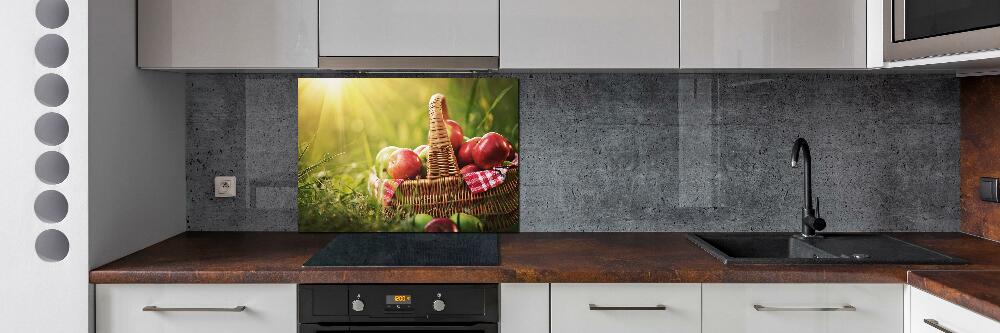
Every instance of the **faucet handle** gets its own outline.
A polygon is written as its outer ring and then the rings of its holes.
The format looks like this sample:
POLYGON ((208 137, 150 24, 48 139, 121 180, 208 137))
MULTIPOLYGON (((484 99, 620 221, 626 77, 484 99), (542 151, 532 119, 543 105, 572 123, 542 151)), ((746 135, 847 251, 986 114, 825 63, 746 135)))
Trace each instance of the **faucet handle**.
POLYGON ((818 194, 815 198, 815 214, 817 218, 820 217, 820 200, 818 194))
POLYGON ((817 218, 812 219, 810 227, 811 226, 814 230, 818 231, 821 231, 825 229, 827 225, 825 219, 819 217, 815 217, 817 218))

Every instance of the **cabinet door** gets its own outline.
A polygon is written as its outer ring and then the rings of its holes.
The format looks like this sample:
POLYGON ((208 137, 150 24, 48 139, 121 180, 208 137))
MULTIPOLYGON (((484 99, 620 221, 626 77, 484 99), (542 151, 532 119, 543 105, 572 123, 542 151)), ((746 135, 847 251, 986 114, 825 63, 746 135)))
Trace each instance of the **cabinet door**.
POLYGON ((541 283, 505 283, 500 285, 500 333, 549 333, 549 284, 541 283))
POLYGON ((551 284, 551 332, 560 332, 594 333, 619 332, 639 333, 652 332, 695 333, 700 332, 701 300, 701 288, 699 284, 551 284))
POLYGON ((499 0, 319 0, 320 14, 319 50, 321 56, 328 57, 418 57, 422 56, 453 57, 487 56, 494 57, 499 56, 499 0))
POLYGON ((220 285, 216 284, 182 285, 144 284, 103 284, 96 287, 96 327, 98 333, 167 332, 203 333, 228 332, 253 333, 293 333, 297 330, 296 307, 296 286, 292 284, 273 284, 269 285, 241 284, 220 285), (241 311, 221 311, 225 309, 232 310, 239 306, 245 306, 241 311), (148 306, 156 306, 159 311, 149 311, 148 306))
POLYGON ((894 332, 899 333, 903 331, 904 286, 900 284, 703 284, 703 333, 764 333, 801 332, 824 333, 851 332, 894 332))
POLYGON ((866 0, 694 0, 681 0, 681 68, 867 68, 866 47, 867 36, 866 0))
POLYGON ((138 49, 139 67, 147 68, 316 68, 318 63, 317 40, 317 0, 138 0, 138 49))
POLYGON ((679 11, 678 0, 504 0, 501 10, 501 55, 500 62, 501 68, 516 69, 544 68, 549 69, 650 69, 678 67, 678 45, 679 11))
POLYGON ((965 333, 977 333, 1000 332, 1000 323, 915 288, 910 287, 910 307, 909 324, 911 331, 906 333, 940 333, 944 330, 965 333))

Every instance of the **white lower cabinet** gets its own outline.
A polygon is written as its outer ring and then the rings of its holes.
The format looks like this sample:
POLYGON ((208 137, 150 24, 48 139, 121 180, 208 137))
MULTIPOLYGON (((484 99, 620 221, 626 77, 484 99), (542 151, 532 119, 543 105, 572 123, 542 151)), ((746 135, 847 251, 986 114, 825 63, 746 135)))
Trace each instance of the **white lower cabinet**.
POLYGON ((696 333, 701 331, 701 284, 565 284, 551 284, 551 333, 621 332, 640 333, 649 332, 696 333))
MULTIPOLYGON (((500 284, 501 308, 501 333, 586 333, 590 332, 757 333, 809 332, 814 333, 854 332, 920 333, 1000 333, 1000 323, 915 288, 899 284, 631 284, 533 283, 535 284, 500 284)), ((295 284, 102 284, 96 286, 96 333, 121 333, 144 332, 154 333, 185 332, 293 333, 297 331, 297 300, 295 284)))
POLYGON ((910 333, 939 333, 943 332, 964 333, 995 333, 1000 332, 1000 323, 957 305, 949 302, 913 287, 908 287, 910 306, 909 325, 910 333))
POLYGON ((297 331, 296 308, 296 286, 292 284, 102 284, 96 286, 96 333, 165 333, 170 332, 199 333, 235 332, 244 333, 293 333, 297 331))
POLYGON ((703 333, 764 333, 801 332, 824 333, 847 332, 872 332, 903 333, 904 294, 905 286, 901 284, 703 284, 703 333))
POLYGON ((549 283, 505 283, 500 285, 500 319, 499 328, 502 333, 549 333, 549 283))

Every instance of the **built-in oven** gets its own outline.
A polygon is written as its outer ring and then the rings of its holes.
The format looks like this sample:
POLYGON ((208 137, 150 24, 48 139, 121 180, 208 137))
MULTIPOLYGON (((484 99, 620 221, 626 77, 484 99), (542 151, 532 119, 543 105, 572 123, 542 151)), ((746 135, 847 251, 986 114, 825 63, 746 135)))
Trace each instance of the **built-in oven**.
POLYGON ((499 299, 497 284, 474 284, 450 285, 426 284, 385 285, 304 284, 298 286, 298 316, 300 333, 338 332, 365 332, 372 333, 417 332, 480 333, 498 333, 499 299))
POLYGON ((1000 49, 1000 0, 884 0, 884 53, 886 61, 898 61, 965 53, 1000 49))

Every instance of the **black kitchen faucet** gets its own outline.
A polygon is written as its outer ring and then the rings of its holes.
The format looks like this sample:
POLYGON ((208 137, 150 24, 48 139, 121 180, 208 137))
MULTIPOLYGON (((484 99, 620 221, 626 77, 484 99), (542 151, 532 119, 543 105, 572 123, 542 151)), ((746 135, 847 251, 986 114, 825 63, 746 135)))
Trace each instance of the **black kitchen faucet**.
MULTIPOLYGON (((812 198, 813 198, 812 191, 811 155, 808 143, 804 138, 799 138, 794 142, 791 162, 792 168, 798 168, 800 164, 799 161, 800 150, 803 155, 804 170, 803 175, 803 190, 802 225, 801 237, 811 238, 812 237, 819 237, 815 232, 825 229, 826 225, 825 220, 817 216, 817 212, 813 209, 812 198)), ((817 197, 817 209, 819 204, 817 197)))

